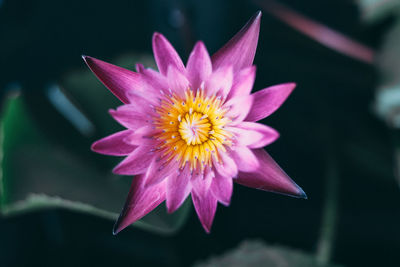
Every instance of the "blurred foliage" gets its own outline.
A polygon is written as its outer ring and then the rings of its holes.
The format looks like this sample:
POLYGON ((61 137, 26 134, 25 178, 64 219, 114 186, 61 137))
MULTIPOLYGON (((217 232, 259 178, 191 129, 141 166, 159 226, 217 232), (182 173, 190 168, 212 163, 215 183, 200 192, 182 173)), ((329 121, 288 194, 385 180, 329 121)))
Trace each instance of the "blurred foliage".
MULTIPOLYGON (((0 186, 0 210, 3 215, 12 215, 35 210, 60 207, 87 213, 111 219, 116 220, 125 200, 130 184, 131 177, 119 177, 112 175, 109 171, 105 172, 98 168, 95 162, 61 146, 48 141, 43 133, 31 117, 25 104, 23 96, 9 98, 5 106, 1 118, 2 164, 0 186)), ((190 204, 188 201, 178 212, 171 215, 167 213, 165 207, 161 206, 141 220, 134 224, 135 226, 162 233, 170 233, 175 231, 182 225, 190 208, 190 204)))
POLYGON ((364 20, 371 23, 384 18, 388 15, 395 14, 399 14, 400 12, 400 1, 396 0, 357 0, 358 3, 361 9, 362 17, 364 20))
POLYGON ((194 264, 195 267, 243 267, 264 266, 285 267, 289 266, 294 267, 339 267, 339 265, 328 264, 330 265, 322 264, 324 265, 319 264, 313 255, 285 247, 268 245, 261 241, 257 240, 250 241, 245 241, 236 248, 222 255, 213 257, 201 263, 194 264))

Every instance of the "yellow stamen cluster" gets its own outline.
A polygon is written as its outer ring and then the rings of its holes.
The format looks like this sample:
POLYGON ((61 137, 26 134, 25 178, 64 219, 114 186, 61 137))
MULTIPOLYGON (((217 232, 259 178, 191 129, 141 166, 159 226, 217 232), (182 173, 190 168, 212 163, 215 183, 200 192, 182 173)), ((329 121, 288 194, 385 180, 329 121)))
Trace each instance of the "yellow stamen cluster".
POLYGON ((198 169, 202 172, 207 165, 212 166, 213 156, 216 161, 220 161, 219 151, 226 152, 225 145, 231 146, 232 134, 223 127, 231 120, 224 116, 228 110, 222 109, 223 100, 215 95, 210 96, 206 96, 204 90, 198 89, 195 94, 191 89, 185 90, 185 97, 180 97, 175 94, 167 95, 161 101, 161 105, 155 109, 159 116, 154 119, 154 124, 157 129, 161 130, 161 133, 155 136, 161 143, 159 149, 168 160, 176 160, 182 169, 188 163, 192 171, 198 169))

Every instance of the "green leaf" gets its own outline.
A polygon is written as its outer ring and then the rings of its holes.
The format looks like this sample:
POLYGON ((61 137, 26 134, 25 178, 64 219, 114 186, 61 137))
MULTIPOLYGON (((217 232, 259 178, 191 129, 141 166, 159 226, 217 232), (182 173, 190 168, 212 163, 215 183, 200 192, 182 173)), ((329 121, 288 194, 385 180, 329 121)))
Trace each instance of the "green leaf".
MULTIPOLYGON (((1 134, 0 138, 1 152, 0 187, 0 212, 7 216, 41 209, 56 208, 64 208, 91 214, 102 217, 116 220, 122 208, 130 186, 131 178, 115 176, 99 167, 97 161, 83 157, 79 154, 57 143, 48 140, 28 111, 23 96, 17 96, 9 99, 5 105, 1 118, 1 134)), ((133 226, 161 233, 171 233, 177 230, 183 223, 190 209, 190 201, 186 202, 176 213, 170 215, 162 205, 157 208, 140 221, 136 222, 133 226)), ((48 127, 56 127, 54 124, 48 127)))
POLYGON ((238 266, 242 267, 261 266, 289 266, 298 267, 302 266, 313 267, 333 267, 339 265, 327 264, 319 264, 313 255, 303 252, 284 247, 267 245, 263 242, 255 240, 248 241, 245 241, 237 248, 222 255, 211 258, 204 262, 195 264, 195 267, 234 267, 238 266))

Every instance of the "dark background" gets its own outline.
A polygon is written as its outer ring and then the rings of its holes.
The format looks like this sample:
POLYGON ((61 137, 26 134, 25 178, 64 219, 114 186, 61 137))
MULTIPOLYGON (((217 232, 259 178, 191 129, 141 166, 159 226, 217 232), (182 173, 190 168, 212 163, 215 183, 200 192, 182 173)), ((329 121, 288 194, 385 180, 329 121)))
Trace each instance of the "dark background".
MULTIPOLYGON (((244 240, 258 238, 270 244, 284 245, 310 253, 316 252, 321 228, 325 199, 331 188, 328 180, 332 172, 336 174, 338 210, 332 261, 347 266, 398 266, 398 252, 400 248, 400 194, 398 184, 394 176, 394 145, 396 133, 374 115, 372 108, 375 88, 379 79, 373 66, 344 56, 317 43, 264 12, 261 22, 261 32, 255 61, 257 76, 254 91, 278 83, 296 81, 298 87, 278 112, 263 121, 280 131, 281 138, 267 149, 284 170, 304 189, 310 199, 301 200, 255 190, 236 185, 230 208, 219 206, 211 234, 204 232, 193 210, 184 226, 174 235, 162 236, 131 227, 116 236, 111 235, 113 221, 64 210, 47 210, 11 217, 0 217, 0 266, 103 266, 128 264, 128 266, 186 266, 232 249, 244 240)), ((129 51, 151 54, 151 37, 154 31, 162 32, 171 42, 185 61, 195 41, 203 40, 211 54, 229 40, 260 7, 254 2, 234 0, 172 1, 153 0, 149 1, 56 1, 2 0, 0 4, 0 80, 1 98, 5 97, 11 84, 19 83, 33 114, 50 139, 75 149, 87 151, 90 143, 100 136, 95 136, 87 140, 72 130, 60 136, 59 128, 66 129, 70 126, 46 101, 43 91, 49 83, 60 80, 67 72, 86 68, 80 56, 84 54, 105 60, 129 51), (48 123, 52 116, 57 116, 60 127, 48 123)), ((303 1, 285 0, 288 6, 373 48, 378 50, 384 33, 392 23, 391 18, 374 25, 364 25, 354 1, 343 0, 329 1, 303 1)))

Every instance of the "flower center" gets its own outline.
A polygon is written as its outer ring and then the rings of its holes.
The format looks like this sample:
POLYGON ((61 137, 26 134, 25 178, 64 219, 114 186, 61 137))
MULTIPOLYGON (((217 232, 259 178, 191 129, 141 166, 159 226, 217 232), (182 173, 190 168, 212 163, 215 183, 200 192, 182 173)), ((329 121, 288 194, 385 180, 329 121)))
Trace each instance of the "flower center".
POLYGON ((213 160, 220 161, 219 153, 226 151, 225 146, 231 146, 232 133, 225 129, 225 125, 231 120, 223 115, 228 111, 222 108, 223 101, 215 95, 210 96, 206 96, 204 90, 198 89, 195 94, 192 90, 188 89, 185 93, 185 97, 180 97, 174 94, 169 95, 165 95, 160 104, 156 109, 158 116, 154 118, 154 126, 162 132, 156 135, 156 139, 160 141, 160 145, 156 148, 167 161, 176 160, 182 169, 188 163, 192 171, 198 169, 202 172, 206 166, 212 166, 213 160))

